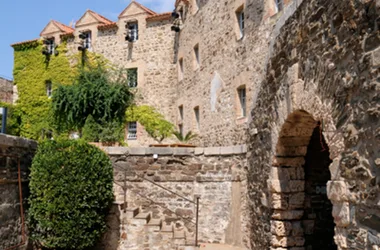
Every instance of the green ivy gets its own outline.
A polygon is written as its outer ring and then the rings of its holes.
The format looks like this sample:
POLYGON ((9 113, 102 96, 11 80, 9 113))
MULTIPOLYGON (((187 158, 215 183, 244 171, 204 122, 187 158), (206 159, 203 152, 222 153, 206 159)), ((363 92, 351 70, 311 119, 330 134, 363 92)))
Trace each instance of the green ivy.
POLYGON ((126 114, 126 122, 132 122, 136 121, 143 125, 147 133, 156 141, 160 144, 166 138, 170 137, 173 133, 174 129, 174 125, 165 119, 164 116, 157 111, 153 107, 146 105, 140 106, 131 106, 127 109, 126 114))
POLYGON ((42 137, 45 131, 53 131, 55 127, 51 124, 52 118, 51 105, 51 101, 48 97, 46 91, 46 81, 51 81, 53 90, 60 84, 65 85, 71 84, 76 74, 77 68, 75 65, 71 65, 66 54, 67 50, 66 42, 61 44, 56 49, 59 53, 57 56, 53 55, 46 57, 41 53, 43 46, 41 41, 37 41, 29 43, 14 46, 14 82, 18 88, 19 99, 17 104, 21 117, 20 135, 27 138, 38 139, 42 137))

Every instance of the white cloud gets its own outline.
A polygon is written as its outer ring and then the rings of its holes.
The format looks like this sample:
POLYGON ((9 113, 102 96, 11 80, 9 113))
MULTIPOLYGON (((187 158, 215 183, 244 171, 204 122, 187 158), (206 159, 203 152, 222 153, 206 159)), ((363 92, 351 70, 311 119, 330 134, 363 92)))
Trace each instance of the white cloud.
MULTIPOLYGON (((167 12, 169 12, 173 10, 174 8, 175 0, 136 0, 136 1, 145 6, 153 10, 158 13, 167 12)), ((127 3, 130 3, 130 0, 126 0, 127 3)))

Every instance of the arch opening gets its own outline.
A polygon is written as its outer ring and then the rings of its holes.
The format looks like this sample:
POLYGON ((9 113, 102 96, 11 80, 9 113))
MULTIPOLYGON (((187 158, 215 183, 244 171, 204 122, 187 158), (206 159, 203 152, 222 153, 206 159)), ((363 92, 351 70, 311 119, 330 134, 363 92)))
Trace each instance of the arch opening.
POLYGON ((329 166, 331 162, 328 146, 323 136, 320 124, 307 112, 303 110, 297 110, 288 116, 280 131, 278 142, 276 148, 276 155, 272 164, 271 175, 269 182, 269 188, 270 192, 272 213, 271 222, 271 246, 274 248, 282 248, 289 249, 293 247, 303 247, 307 250, 319 249, 332 250, 338 249, 334 242, 334 221, 332 215, 332 202, 327 198, 326 187, 327 183, 330 179, 330 175, 329 166))

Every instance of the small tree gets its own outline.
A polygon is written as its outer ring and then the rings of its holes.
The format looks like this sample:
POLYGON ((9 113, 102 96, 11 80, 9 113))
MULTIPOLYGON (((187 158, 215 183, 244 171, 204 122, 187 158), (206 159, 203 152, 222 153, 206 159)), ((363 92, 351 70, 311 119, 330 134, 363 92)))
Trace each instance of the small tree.
POLYGON ((55 141, 51 140, 40 143, 32 164, 30 178, 30 191, 29 228, 31 232, 31 238, 41 247, 52 249, 83 249, 93 246, 105 230, 105 218, 108 209, 113 199, 113 172, 112 165, 106 154, 99 149, 82 141, 67 140, 63 141, 55 141))
POLYGON ((173 132, 173 133, 180 142, 187 142, 191 141, 191 140, 196 138, 198 136, 197 134, 193 134, 192 131, 189 131, 184 137, 180 132, 177 131, 173 132))
POLYGON ((127 79, 120 76, 119 72, 115 72, 108 70, 101 66, 94 68, 82 68, 73 85, 67 86, 60 86, 54 91, 52 99, 54 117, 60 126, 65 126, 70 129, 76 129, 81 130, 85 124, 88 117, 91 115, 96 123, 99 124, 106 122, 112 122, 116 121, 121 124, 124 120, 126 108, 133 102, 133 96, 128 87, 127 79))
POLYGON ((138 121, 142 125, 143 125, 148 134, 156 141, 160 144, 166 138, 171 136, 173 134, 174 126, 173 124, 166 120, 165 120, 163 115, 156 111, 153 107, 145 105, 140 106, 132 106, 127 110, 126 114, 126 118, 127 122, 138 121))

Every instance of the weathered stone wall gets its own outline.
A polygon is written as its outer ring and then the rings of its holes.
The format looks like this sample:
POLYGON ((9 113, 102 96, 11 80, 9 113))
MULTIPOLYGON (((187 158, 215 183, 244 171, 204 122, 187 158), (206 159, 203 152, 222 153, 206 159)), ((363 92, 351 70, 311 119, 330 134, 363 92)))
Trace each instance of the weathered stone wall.
POLYGON ((25 221, 25 214, 21 216, 20 204, 22 205, 25 213, 27 203, 28 191, 28 181, 29 169, 37 145, 34 141, 26 140, 26 139, 0 134, 0 141, 0 207, 0 249, 5 249, 24 243, 19 249, 26 249, 27 239, 22 237, 22 217, 25 221), (20 193, 18 177, 18 162, 20 162, 20 174, 22 194, 23 198, 21 204, 19 192, 20 193))
POLYGON ((305 246, 306 228, 298 226, 305 226, 303 216, 308 204, 305 195, 305 175, 308 165, 304 165, 309 142, 314 129, 319 126, 329 151, 332 163, 329 167, 331 177, 327 185, 327 195, 333 206, 332 214, 335 222, 335 242, 339 249, 378 249, 380 245, 379 164, 379 86, 379 10, 378 1, 361 1, 357 0, 335 1, 298 1, 298 8, 290 18, 275 28, 276 33, 271 44, 266 76, 260 87, 257 101, 253 103, 252 115, 253 119, 249 129, 250 140, 248 153, 249 169, 248 181, 254 229, 251 240, 254 249, 267 249, 271 246, 275 249, 286 249, 305 246))
MULTIPOLYGON (((80 28, 83 30, 90 29, 93 35, 92 40, 92 52, 102 55, 113 65, 119 68, 138 68, 138 84, 137 88, 133 90, 136 94, 136 103, 139 105, 150 105, 157 109, 168 121, 175 122, 174 117, 174 113, 175 107, 171 104, 175 102, 176 65, 174 62, 174 32, 171 31, 171 21, 166 18, 163 20, 147 20, 148 14, 139 8, 136 13, 128 12, 117 21, 117 25, 102 29, 98 29, 97 24, 87 26, 80 28), (139 29, 139 39, 132 43, 125 40, 126 33, 125 22, 132 21, 138 21, 139 29)), ((128 146, 146 146, 155 142, 145 131, 142 126, 138 125, 137 132, 137 140, 128 140, 128 146)), ((77 38, 68 41, 69 55, 77 51, 77 38)), ((75 35, 79 34, 80 29, 76 29, 75 35)), ((171 142, 169 138, 166 142, 171 142)))
POLYGON ((0 101, 3 102, 8 103, 12 103, 13 101, 13 82, 10 80, 0 77, 0 101))
MULTIPOLYGON (((249 242, 249 234, 247 226, 248 217, 247 210, 247 194, 245 145, 225 148, 109 148, 105 148, 112 160, 114 166, 116 203, 123 204, 125 198, 129 208, 140 207, 140 212, 151 212, 154 219, 161 218, 167 226, 173 221, 175 230, 185 229, 191 235, 190 239, 194 240, 195 224, 195 205, 189 201, 195 201, 196 196, 200 196, 199 225, 199 242, 214 242, 225 243, 238 246, 247 246, 249 242), (157 154, 158 158, 154 159, 153 154, 157 154), (171 192, 178 193, 179 197, 171 192), (164 187, 164 189, 154 184, 164 187)), ((132 235, 140 235, 130 229, 127 225, 123 224, 120 235, 126 237, 123 249, 131 249, 127 246, 133 242, 132 235)), ((155 244, 165 244, 156 240, 155 244)))
MULTIPOLYGON (((275 14, 273 9, 275 1, 241 0, 230 0, 224 1, 214 0, 200 1, 199 9, 194 1, 190 1, 188 12, 181 28, 178 41, 177 67, 179 72, 179 60, 183 60, 183 79, 178 72, 178 80, 176 110, 177 124, 182 124, 184 131, 194 131, 199 134, 198 144, 204 146, 216 146, 220 145, 227 146, 241 143, 245 143, 248 124, 250 119, 256 119, 250 116, 249 111, 257 97, 258 87, 265 74, 265 68, 269 45, 269 38, 272 30, 271 26, 274 21, 281 17, 282 12, 275 14), (243 118, 240 109, 238 90, 243 85, 246 89, 246 103, 247 115, 243 118), (239 9, 244 10, 244 36, 241 37, 236 13, 239 9), (199 129, 196 122, 194 107, 199 107, 200 115, 199 129), (199 48, 199 65, 196 61, 194 48, 197 44, 199 48), (183 119, 181 119, 178 109, 179 106, 183 106, 183 119)), ((176 9, 184 8, 183 0, 176 9)), ((285 6, 289 5, 292 1, 285 1, 285 6)))

